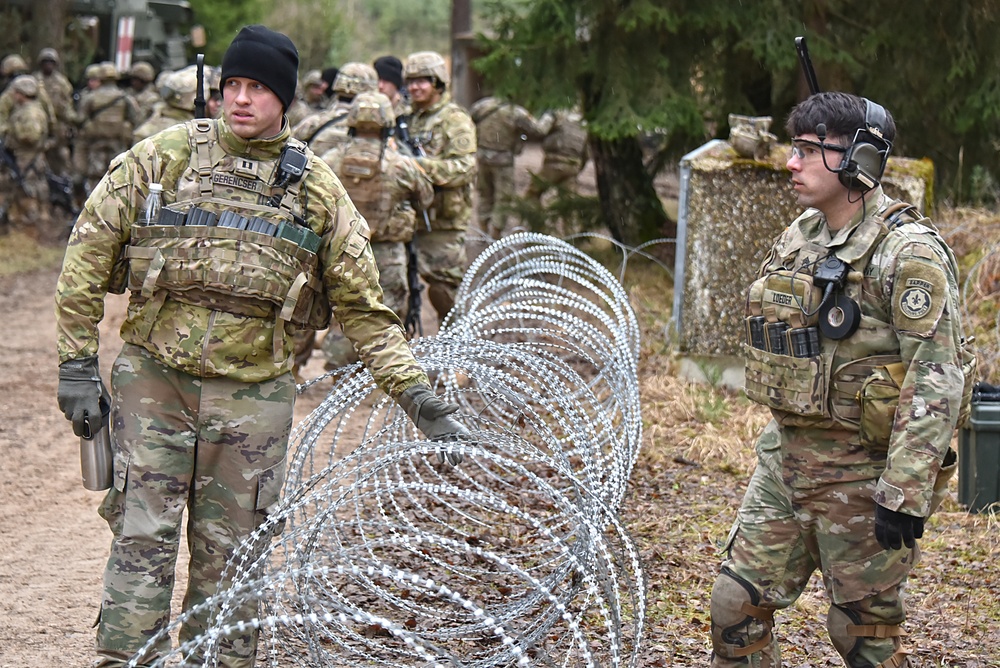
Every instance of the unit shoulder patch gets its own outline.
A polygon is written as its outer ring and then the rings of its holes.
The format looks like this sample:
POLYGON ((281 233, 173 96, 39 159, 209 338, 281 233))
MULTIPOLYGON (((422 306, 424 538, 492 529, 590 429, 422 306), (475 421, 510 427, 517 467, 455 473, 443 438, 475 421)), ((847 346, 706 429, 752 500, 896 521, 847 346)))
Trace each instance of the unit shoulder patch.
POLYGON ((949 293, 946 273, 940 265, 930 263, 921 259, 911 258, 901 262, 896 275, 893 292, 893 323, 898 331, 928 337, 934 334, 945 307, 949 293))

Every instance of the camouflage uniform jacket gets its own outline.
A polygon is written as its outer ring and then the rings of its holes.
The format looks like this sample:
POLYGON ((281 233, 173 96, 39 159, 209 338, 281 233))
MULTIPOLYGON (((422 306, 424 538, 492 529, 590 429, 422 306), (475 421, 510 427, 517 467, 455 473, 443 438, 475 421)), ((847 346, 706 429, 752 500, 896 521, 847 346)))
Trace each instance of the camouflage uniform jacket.
POLYGON ((875 500, 887 508, 918 516, 928 516, 935 481, 958 421, 964 381, 961 356, 962 334, 959 308, 957 266, 952 252, 925 218, 888 227, 881 215, 893 202, 878 188, 866 195, 867 215, 862 209, 844 229, 831 233, 821 212, 810 208, 786 229, 763 261, 759 274, 763 278, 776 271, 802 271, 811 274, 814 263, 833 253, 853 269, 844 291, 860 305, 861 323, 855 333, 836 342, 821 335, 822 356, 828 360, 825 373, 817 379, 820 389, 828 388, 827 418, 801 418, 773 410, 783 429, 816 434, 819 440, 825 430, 840 434, 854 446, 841 451, 853 460, 832 462, 822 446, 811 452, 783 453, 786 468, 792 460, 799 476, 819 480, 840 476, 853 465, 878 477, 875 500), (905 374, 886 450, 861 447, 857 427, 857 391, 874 364, 899 359, 905 374))
POLYGON ((472 217, 472 191, 476 181, 477 170, 476 151, 477 146, 475 125, 467 112, 460 106, 452 102, 449 94, 444 94, 438 102, 427 109, 415 110, 410 122, 410 136, 421 143, 427 157, 416 158, 418 162, 428 175, 436 190, 435 200, 431 212, 431 227, 435 230, 466 230, 472 217))
POLYGON ((587 133, 581 114, 573 110, 559 110, 555 112, 553 122, 542 142, 545 162, 564 162, 569 163, 581 169, 586 162, 588 155, 587 133))
POLYGON ((129 96, 134 100, 135 105, 138 110, 137 119, 137 124, 145 121, 152 117, 157 109, 162 100, 155 87, 151 84, 147 84, 143 90, 137 93, 133 90, 129 92, 129 96))
MULTIPOLYGON (((14 103, 13 92, 8 85, 0 95, 0 133, 2 133, 14 108, 14 103)), ((51 100, 44 86, 40 86, 38 92, 37 99, 46 115, 50 130, 53 126, 57 117, 51 100)))
POLYGON ((140 141, 172 126, 192 119, 195 113, 164 104, 159 106, 152 116, 137 127, 133 133, 133 144, 140 141))
POLYGON ((292 128, 292 136, 308 144, 319 157, 336 146, 344 143, 348 140, 347 125, 347 117, 350 107, 350 102, 338 99, 332 106, 325 110, 310 115, 292 128))
POLYGON ((61 125, 61 129, 69 126, 75 123, 75 114, 73 106, 73 89, 72 85, 63 73, 58 71, 53 71, 49 76, 40 71, 36 71, 33 75, 45 89, 51 101, 55 118, 61 125))
MULTIPOLYGON (((189 127, 192 123, 176 126, 144 140, 116 158, 87 201, 69 240, 56 294, 59 362, 98 354, 98 328, 114 265, 130 240, 132 225, 143 209, 150 181, 164 184, 163 204, 173 204, 177 186, 193 176, 189 127)), ((321 239, 318 255, 325 293, 344 332, 351 339, 379 386, 393 397, 415 384, 427 381, 427 376, 412 355, 399 319, 384 305, 365 221, 358 214, 338 179, 323 162, 310 155, 308 171, 299 188, 299 203, 306 223, 321 239)), ((140 336, 142 299, 132 292, 121 334, 124 341, 143 347, 163 363, 197 377, 226 377, 243 382, 261 382, 291 371, 294 327, 288 324, 280 363, 274 354, 275 319, 237 315, 166 298, 147 337, 140 336)), ((247 140, 237 137, 222 120, 214 121, 225 162, 237 164, 254 163, 262 170, 261 178, 270 183, 276 161, 289 136, 287 126, 274 138, 247 140)))
POLYGON ((520 153, 523 146, 522 134, 531 139, 537 139, 546 135, 552 126, 552 117, 548 116, 541 120, 537 120, 523 107, 492 97, 487 97, 479 100, 471 106, 470 113, 477 127, 478 151, 478 160, 491 165, 502 165, 513 164, 514 156, 520 153))
POLYGON ((369 224, 372 242, 407 242, 411 240, 418 217, 417 210, 426 210, 433 201, 434 194, 432 185, 415 160, 386 146, 383 153, 383 142, 377 138, 357 137, 347 143, 332 149, 321 157, 333 170, 347 190, 352 200, 369 224))
POLYGON ((104 83, 89 94, 81 98, 79 113, 79 121, 81 125, 80 136, 85 138, 112 139, 130 143, 133 129, 139 122, 139 111, 132 97, 110 83, 104 83))
POLYGON ((50 137, 50 126, 48 117, 40 102, 35 98, 15 107, 10 115, 3 137, 7 147, 14 154, 19 167, 25 176, 34 173, 44 174, 45 170, 44 154, 50 137))

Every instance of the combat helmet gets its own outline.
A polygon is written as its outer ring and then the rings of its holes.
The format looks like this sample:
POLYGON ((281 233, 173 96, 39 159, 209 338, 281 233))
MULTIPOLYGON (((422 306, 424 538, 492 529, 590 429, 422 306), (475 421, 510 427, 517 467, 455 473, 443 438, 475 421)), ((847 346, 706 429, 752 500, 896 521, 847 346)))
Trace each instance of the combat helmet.
POLYGON ((346 123, 349 128, 378 132, 393 127, 395 123, 395 117, 390 100, 384 94, 377 92, 359 93, 354 99, 348 112, 346 123))
POLYGON ((94 63, 86 66, 84 70, 83 77, 85 80, 94 79, 100 79, 100 64, 94 63))
POLYGON ((10 87, 13 91, 30 98, 35 98, 38 94, 39 90, 37 80, 32 75, 22 74, 14 78, 10 83, 10 87))
POLYGON ((117 81, 118 77, 118 72, 114 63, 109 61, 105 61, 98 64, 97 77, 104 81, 117 81))
POLYGON ((413 79, 425 77, 429 77, 436 80, 445 86, 449 85, 450 79, 447 65, 444 59, 439 53, 430 51, 412 53, 407 59, 404 69, 404 79, 413 79))
MULTIPOLYGON (((161 95, 166 103, 171 106, 180 109, 193 112, 195 108, 195 100, 197 92, 197 68, 194 64, 170 74, 166 77, 160 90, 161 95)), ((209 73, 209 68, 205 68, 204 87, 206 94, 210 88, 209 73)))
POLYGON ((20 55, 16 54, 12 54, 5 57, 0 62, 0 75, 7 77, 12 77, 21 74, 28 73, 29 69, 28 65, 20 55))
POLYGON ((57 50, 51 47, 44 47, 39 52, 36 61, 40 65, 44 62, 50 61, 58 65, 60 64, 60 58, 57 50))
POLYGON ((343 65, 339 70, 333 85, 334 94, 345 97, 352 97, 364 92, 376 91, 378 86, 378 79, 377 74, 373 67, 364 63, 356 62, 350 62, 343 65))
POLYGON ((324 83, 321 70, 316 69, 308 71, 303 79, 302 83, 305 88, 311 85, 316 85, 324 83))
POLYGON ((135 78, 147 83, 152 82, 155 78, 155 72, 153 67, 150 63, 143 61, 138 61, 132 65, 129 73, 130 77, 135 78))

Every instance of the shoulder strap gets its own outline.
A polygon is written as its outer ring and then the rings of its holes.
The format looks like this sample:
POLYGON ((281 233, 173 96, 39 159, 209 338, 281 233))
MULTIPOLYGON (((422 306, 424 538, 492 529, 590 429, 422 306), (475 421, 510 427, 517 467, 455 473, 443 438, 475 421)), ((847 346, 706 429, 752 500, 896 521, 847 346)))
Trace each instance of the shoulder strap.
POLYGON ((212 174, 212 165, 210 147, 210 142, 216 124, 210 119, 196 119, 188 123, 189 136, 192 144, 192 157, 196 162, 195 166, 198 174, 199 192, 201 197, 211 197, 213 193, 212 174))
POLYGON ((315 130, 304 140, 306 144, 310 144, 315 137, 322 131, 332 125, 346 119, 348 113, 346 112, 333 117, 315 130))
POLYGON ((108 109, 120 101, 124 100, 126 97, 123 92, 106 103, 89 111, 86 119, 91 120, 98 114, 107 109, 108 109))

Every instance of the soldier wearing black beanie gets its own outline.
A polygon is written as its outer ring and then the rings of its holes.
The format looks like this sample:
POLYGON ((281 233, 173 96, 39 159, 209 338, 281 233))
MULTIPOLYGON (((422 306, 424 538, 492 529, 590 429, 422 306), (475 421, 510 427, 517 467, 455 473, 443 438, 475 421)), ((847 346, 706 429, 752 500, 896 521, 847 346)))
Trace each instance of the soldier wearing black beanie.
POLYGON ((394 56, 388 55, 379 58, 375 60, 373 65, 380 79, 387 81, 395 85, 397 89, 403 90, 403 66, 401 61, 394 56))
POLYGON ((278 97, 286 111, 293 101, 297 83, 298 53, 294 44, 287 36, 260 25, 250 25, 241 29, 223 56, 220 86, 224 88, 226 80, 231 77, 244 77, 255 80, 266 86, 278 97))

